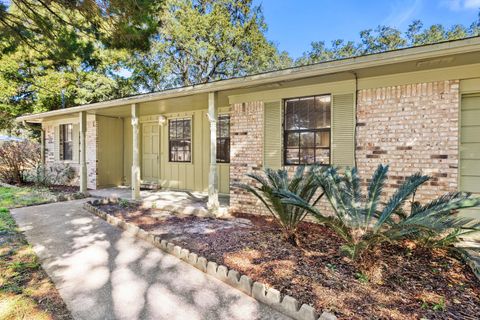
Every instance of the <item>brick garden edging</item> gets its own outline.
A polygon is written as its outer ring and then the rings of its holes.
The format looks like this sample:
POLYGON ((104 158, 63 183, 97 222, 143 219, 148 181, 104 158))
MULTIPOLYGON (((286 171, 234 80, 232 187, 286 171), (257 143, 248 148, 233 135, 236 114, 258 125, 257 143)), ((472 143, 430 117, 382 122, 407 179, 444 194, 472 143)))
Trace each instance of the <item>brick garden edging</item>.
POLYGON ((105 199, 89 201, 84 204, 84 209, 96 215, 112 225, 120 228, 140 239, 144 240, 167 253, 173 255, 200 270, 235 288, 278 311, 297 320, 337 320, 336 316, 328 312, 323 312, 320 316, 312 306, 304 304, 300 305, 296 299, 288 295, 282 295, 278 290, 268 287, 262 283, 253 281, 250 277, 241 274, 237 271, 233 269, 228 269, 225 265, 220 265, 184 248, 167 241, 140 228, 136 225, 125 221, 109 214, 95 206, 99 204, 117 203, 119 199, 115 199, 103 198, 105 199))

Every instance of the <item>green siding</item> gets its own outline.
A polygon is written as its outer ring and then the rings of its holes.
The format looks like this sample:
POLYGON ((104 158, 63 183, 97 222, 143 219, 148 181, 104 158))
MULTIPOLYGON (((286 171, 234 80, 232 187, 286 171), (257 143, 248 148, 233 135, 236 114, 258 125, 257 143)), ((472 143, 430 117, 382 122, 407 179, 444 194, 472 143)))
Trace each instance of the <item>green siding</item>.
POLYGON ((344 166, 355 166, 355 153, 354 155, 355 145, 355 98, 353 93, 347 94, 337 94, 332 96, 332 130, 331 161, 333 165, 344 166))
MULTIPOLYGON (((462 97, 461 114, 460 151, 460 190, 463 191, 480 194, 480 96, 476 95, 477 96, 466 96, 462 97)), ((472 217, 480 217, 480 209, 476 208, 473 208, 468 210, 463 210, 461 214, 472 217)))
POLYGON ((122 184, 123 172, 123 123, 122 119, 106 117, 98 115, 96 116, 97 124, 97 146, 96 150, 97 154, 97 184, 99 187, 118 186, 122 184))
POLYGON ((124 132, 123 141, 124 146, 123 151, 124 162, 123 165, 124 168, 123 173, 123 180, 126 185, 131 185, 131 172, 133 152, 132 150, 133 140, 133 135, 131 122, 131 118, 129 117, 123 119, 123 134, 124 132))
POLYGON ((273 102, 268 102, 264 104, 264 167, 276 169, 280 168, 282 165, 282 117, 282 108, 281 101, 277 101, 273 102))
MULTIPOLYGON (((176 163, 168 161, 168 123, 159 127, 160 132, 159 155, 158 166, 160 171, 157 181, 163 188, 172 189, 184 189, 196 191, 208 191, 208 177, 210 166, 210 125, 206 116, 207 110, 195 110, 195 111, 176 113, 163 113, 168 119, 183 118, 192 118, 192 163, 176 163)), ((132 156, 132 139, 131 118, 125 118, 124 121, 124 175, 126 184, 130 184, 132 156)), ((218 164, 218 173, 219 193, 229 193, 229 164, 218 164)), ((156 124, 159 122, 156 115, 141 118, 141 134, 144 138, 144 129, 146 123, 156 124)), ((142 159, 142 175, 144 175, 144 167, 145 159, 142 159)), ((141 151, 142 158, 145 153, 141 151)), ((145 141, 141 144, 145 147, 145 141)))

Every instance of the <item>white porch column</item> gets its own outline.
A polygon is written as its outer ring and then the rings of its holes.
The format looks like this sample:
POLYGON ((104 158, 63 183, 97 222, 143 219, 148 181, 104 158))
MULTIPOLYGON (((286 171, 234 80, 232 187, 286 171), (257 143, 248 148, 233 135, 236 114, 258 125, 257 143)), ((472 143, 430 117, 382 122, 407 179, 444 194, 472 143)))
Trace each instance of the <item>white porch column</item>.
POLYGON ((133 149, 132 164, 132 174, 131 178, 132 198, 134 200, 140 200, 140 158, 139 151, 140 153, 139 120, 139 108, 138 104, 131 104, 131 119, 133 138, 133 144, 132 151, 133 149))
POLYGON ((217 164, 216 160, 217 154, 217 108, 218 110, 217 101, 217 92, 210 92, 208 96, 208 116, 210 123, 210 168, 209 175, 208 198, 207 207, 212 214, 217 216, 219 207, 218 192, 218 183, 217 164))
POLYGON ((40 131, 41 135, 40 137, 41 145, 41 164, 44 165, 45 165, 45 131, 43 128, 40 131))
POLYGON ((87 126, 86 117, 86 112, 84 111, 79 113, 79 125, 80 147, 80 160, 79 158, 80 166, 80 192, 87 192, 87 176, 86 153, 86 124, 87 126))

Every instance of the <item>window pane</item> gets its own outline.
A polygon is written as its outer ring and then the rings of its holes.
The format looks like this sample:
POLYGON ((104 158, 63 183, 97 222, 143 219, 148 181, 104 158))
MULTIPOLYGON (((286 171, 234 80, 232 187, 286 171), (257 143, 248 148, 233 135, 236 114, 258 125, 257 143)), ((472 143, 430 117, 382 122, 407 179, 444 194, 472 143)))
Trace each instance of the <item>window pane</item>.
POLYGON ((230 162, 230 139, 228 138, 222 138, 217 140, 217 161, 219 162, 226 163, 230 162))
POLYGON ((218 117, 217 132, 217 161, 223 163, 230 163, 230 116, 226 115, 223 115, 218 117))
POLYGON ((320 132, 317 132, 316 135, 316 147, 329 147, 330 145, 330 132, 328 131, 324 131, 320 132))
POLYGON ((190 150, 190 140, 181 140, 180 143, 181 147, 182 145, 183 150, 190 150))
POLYGON ((302 130, 319 128, 319 124, 324 122, 325 117, 321 111, 316 105, 316 97, 304 97, 306 98, 294 99, 286 100, 285 107, 285 130, 302 130))
POLYGON ((315 127, 317 128, 321 128, 330 127, 330 96, 318 96, 317 95, 316 100, 315 110, 317 114, 315 121, 315 127))
POLYGON ((177 122, 176 129, 176 138, 183 138, 183 123, 181 122, 177 122))
POLYGON ((178 119, 176 120, 170 120, 169 123, 169 149, 170 147, 169 160, 172 162, 191 162, 191 119, 178 119))
POLYGON ((182 137, 190 139, 189 138, 191 137, 191 121, 189 120, 184 120, 183 124, 184 136, 182 137))
POLYGON ((328 149, 316 149, 316 162, 322 164, 329 164, 330 160, 330 150, 328 149))
POLYGON ((287 100, 285 104, 285 129, 287 130, 291 130, 295 129, 294 119, 294 115, 295 107, 294 109, 295 104, 293 100, 287 100))
POLYGON ((302 132, 300 135, 300 147, 304 148, 307 147, 314 147, 314 132, 302 132))
POLYGON ((223 117, 219 118, 221 119, 219 123, 221 125, 216 129, 220 129, 218 131, 218 137, 222 137, 224 138, 229 137, 229 117, 223 117))
POLYGON ((286 164, 298 164, 299 162, 299 150, 298 148, 294 149, 295 148, 290 148, 286 150, 286 158, 285 160, 286 164))
POLYGON ((63 155, 63 159, 66 160, 72 160, 72 154, 73 156, 72 147, 72 143, 70 142, 65 142, 64 144, 63 155))
POLYGON ((66 124, 68 125, 64 125, 65 131, 65 136, 64 134, 65 140, 66 141, 72 141, 72 135, 73 128, 72 124, 66 124))
POLYGON ((303 98, 305 99, 300 99, 297 103, 295 109, 295 113, 294 117, 295 121, 295 129, 309 129, 310 127, 309 113, 310 105, 314 106, 313 105, 313 98, 303 98))
POLYGON ((315 163, 315 149, 300 149, 300 163, 305 164, 311 164, 315 163))
POLYGON ((331 115, 330 111, 331 99, 331 95, 323 95, 284 100, 284 139, 285 143, 284 164, 298 164, 329 163, 330 134, 329 130, 321 130, 330 128, 330 119, 331 115))
POLYGON ((299 145, 299 133, 288 133, 287 136, 287 147, 298 147, 299 145))
POLYGON ((171 120, 169 123, 169 135, 170 139, 175 139, 176 137, 176 121, 171 120))

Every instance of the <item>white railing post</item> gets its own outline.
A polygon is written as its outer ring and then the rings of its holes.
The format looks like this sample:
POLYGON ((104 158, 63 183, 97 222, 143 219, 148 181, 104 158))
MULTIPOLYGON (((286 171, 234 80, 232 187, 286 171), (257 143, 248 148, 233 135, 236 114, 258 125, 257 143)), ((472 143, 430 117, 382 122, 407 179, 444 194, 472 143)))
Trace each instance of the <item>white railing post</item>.
POLYGON ((217 101, 217 92, 210 92, 208 95, 208 116, 210 123, 210 163, 208 193, 208 198, 207 207, 211 214, 216 216, 219 210, 218 189, 218 181, 217 164, 216 160, 217 156, 217 108, 218 110, 217 101))
POLYGON ((131 120, 133 137, 132 138, 133 144, 132 148, 133 152, 132 159, 132 174, 131 178, 132 198, 134 200, 140 200, 140 158, 139 151, 140 153, 139 120, 139 106, 136 104, 131 104, 131 120))
POLYGON ((86 151, 86 134, 87 128, 86 113, 87 112, 83 111, 79 113, 79 125, 80 147, 80 185, 80 192, 87 192, 87 174, 86 151))

